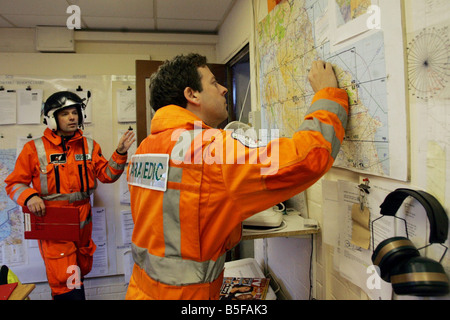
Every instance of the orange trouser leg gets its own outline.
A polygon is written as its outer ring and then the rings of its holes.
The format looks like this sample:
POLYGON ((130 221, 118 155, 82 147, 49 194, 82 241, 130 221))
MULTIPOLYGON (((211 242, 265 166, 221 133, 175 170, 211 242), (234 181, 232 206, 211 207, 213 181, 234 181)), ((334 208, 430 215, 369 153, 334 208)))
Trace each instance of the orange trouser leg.
POLYGON ((70 274, 66 272, 71 271, 70 266, 77 266, 76 253, 77 249, 74 242, 68 241, 46 240, 39 240, 39 246, 45 265, 48 282, 52 292, 52 296, 63 294, 73 290, 67 284, 70 274))
POLYGON ((91 236, 92 224, 88 224, 81 231, 81 238, 79 242, 52 240, 40 240, 39 245, 40 251, 45 264, 47 277, 49 285, 52 291, 52 296, 60 295, 79 288, 82 284, 82 280, 85 275, 89 273, 92 267, 93 255, 96 247, 90 236, 91 236))

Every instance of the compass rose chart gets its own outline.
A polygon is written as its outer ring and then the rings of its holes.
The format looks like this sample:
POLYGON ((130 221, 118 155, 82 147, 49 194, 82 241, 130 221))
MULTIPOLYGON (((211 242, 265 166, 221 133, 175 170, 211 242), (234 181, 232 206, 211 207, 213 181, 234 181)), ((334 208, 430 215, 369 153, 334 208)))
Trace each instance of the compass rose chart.
POLYGON ((449 49, 450 51, 449 28, 447 25, 442 27, 430 27, 422 29, 417 35, 413 37, 408 44, 407 50, 408 62, 409 86, 410 94, 417 99, 428 100, 438 95, 449 85, 450 71, 450 58, 449 49))
POLYGON ((412 147, 416 149, 417 166, 425 170, 417 170, 417 183, 433 194, 448 207, 450 203, 450 72, 450 24, 446 14, 450 9, 450 1, 423 1, 415 0, 407 3, 406 11, 416 13, 407 20, 407 61, 409 98, 412 118, 417 131, 417 138, 412 141, 412 147))

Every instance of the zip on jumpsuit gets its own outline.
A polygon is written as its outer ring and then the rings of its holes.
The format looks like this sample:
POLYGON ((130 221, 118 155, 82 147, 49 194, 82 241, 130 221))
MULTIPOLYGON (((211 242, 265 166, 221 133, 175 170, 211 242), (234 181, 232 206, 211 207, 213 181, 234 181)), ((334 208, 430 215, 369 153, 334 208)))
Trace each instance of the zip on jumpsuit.
POLYGON ((135 227, 132 236, 132 252, 134 264, 126 299, 218 299, 222 282, 226 252, 238 244, 241 238, 242 221, 253 215, 293 196, 303 191, 312 185, 330 169, 343 141, 348 117, 348 96, 344 89, 326 88, 316 93, 302 124, 292 138, 275 139, 265 145, 246 142, 244 137, 225 130, 214 129, 206 125, 190 111, 175 105, 165 106, 156 112, 151 123, 151 135, 143 140, 130 162, 127 176, 131 199, 131 209, 135 227), (165 154, 168 159, 168 169, 164 168, 164 161, 152 163, 152 159, 162 159, 165 154), (166 178, 167 186, 152 187, 166 178))
POLYGON ((73 206, 78 208, 80 217, 80 242, 48 240, 39 240, 39 247, 46 269, 47 278, 54 298, 72 295, 84 295, 84 290, 79 290, 67 285, 67 281, 74 271, 68 273, 68 266, 76 266, 80 268, 81 279, 91 271, 93 256, 96 246, 91 237, 92 231, 90 196, 97 187, 97 178, 104 183, 112 183, 119 178, 125 167, 127 156, 119 154, 115 151, 108 162, 103 155, 100 145, 92 139, 83 136, 82 131, 78 129, 70 140, 65 140, 47 127, 42 137, 30 141, 25 145, 16 162, 14 170, 5 180, 7 195, 20 206, 26 206, 26 201, 36 194, 41 197, 47 207, 73 206))

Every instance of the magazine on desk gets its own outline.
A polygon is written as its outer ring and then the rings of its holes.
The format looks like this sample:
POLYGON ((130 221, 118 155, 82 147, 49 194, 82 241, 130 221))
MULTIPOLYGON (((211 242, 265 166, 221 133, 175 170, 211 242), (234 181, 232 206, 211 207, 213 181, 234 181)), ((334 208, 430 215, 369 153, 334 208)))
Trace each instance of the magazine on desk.
POLYGON ((220 292, 220 300, 264 300, 268 291, 270 279, 266 278, 252 278, 230 277, 224 277, 222 286, 220 292))

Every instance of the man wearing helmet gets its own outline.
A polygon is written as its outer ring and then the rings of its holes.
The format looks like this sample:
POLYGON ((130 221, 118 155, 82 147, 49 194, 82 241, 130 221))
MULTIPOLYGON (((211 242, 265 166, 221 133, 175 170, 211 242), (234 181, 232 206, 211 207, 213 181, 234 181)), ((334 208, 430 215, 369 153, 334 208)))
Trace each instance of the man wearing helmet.
POLYGON ((83 136, 83 129, 85 102, 77 95, 68 91, 62 91, 53 94, 45 102, 43 111, 44 121, 47 126, 42 137, 32 140, 25 145, 17 160, 14 171, 5 180, 7 193, 11 199, 21 206, 26 206, 35 216, 45 216, 46 207, 74 206, 78 208, 80 219, 80 241, 50 240, 39 240, 39 246, 46 268, 47 277, 54 299, 85 299, 82 283, 74 288, 67 285, 68 280, 72 275, 73 266, 79 266, 81 280, 92 269, 92 259, 96 247, 91 238, 92 229, 90 196, 94 191, 97 185, 97 179, 104 183, 113 183, 122 175, 127 159, 127 151, 135 140, 133 131, 129 130, 122 136, 116 149, 109 161, 102 155, 100 144, 92 139, 83 136))

